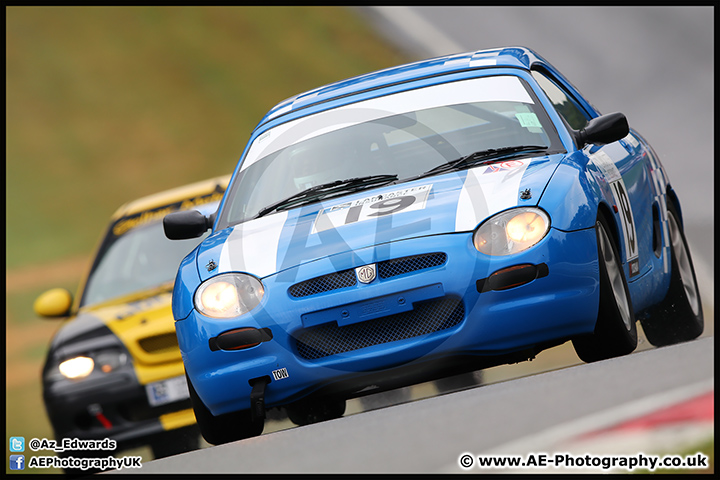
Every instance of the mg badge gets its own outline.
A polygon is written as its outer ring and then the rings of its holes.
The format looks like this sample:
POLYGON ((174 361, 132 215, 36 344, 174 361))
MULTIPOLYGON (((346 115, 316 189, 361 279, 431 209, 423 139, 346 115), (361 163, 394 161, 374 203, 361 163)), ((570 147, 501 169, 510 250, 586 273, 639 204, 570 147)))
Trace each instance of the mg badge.
POLYGON ((370 265, 366 265, 355 269, 357 278, 360 282, 366 284, 372 282, 376 277, 376 265, 371 263, 370 265))

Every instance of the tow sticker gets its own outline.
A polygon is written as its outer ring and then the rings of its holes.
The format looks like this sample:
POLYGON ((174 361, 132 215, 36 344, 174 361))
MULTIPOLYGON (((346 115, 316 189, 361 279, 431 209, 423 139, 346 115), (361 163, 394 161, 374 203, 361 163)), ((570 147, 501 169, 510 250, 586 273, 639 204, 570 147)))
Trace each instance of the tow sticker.
POLYGON ((319 211, 315 221, 311 233, 316 233, 333 228, 404 211, 424 210, 429 193, 432 188, 432 184, 409 188, 382 194, 376 195, 330 207, 319 211))
POLYGON ((277 381, 284 379, 289 378, 289 375, 287 370, 288 369, 283 367, 277 370, 272 370, 272 375, 274 380, 277 381))

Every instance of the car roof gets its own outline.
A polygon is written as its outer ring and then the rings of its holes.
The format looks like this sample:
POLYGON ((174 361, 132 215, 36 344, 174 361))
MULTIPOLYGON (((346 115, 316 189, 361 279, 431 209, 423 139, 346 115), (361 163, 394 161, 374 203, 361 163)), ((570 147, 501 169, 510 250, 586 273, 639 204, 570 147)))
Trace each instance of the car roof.
POLYGON ((258 125, 259 126, 280 116, 293 111, 336 98, 374 89, 392 84, 405 82, 426 77, 472 69, 494 67, 508 67, 529 70, 532 65, 539 61, 546 63, 542 58, 529 48, 517 46, 474 51, 437 57, 365 74, 326 85, 292 97, 281 102, 271 109, 258 125))
POLYGON ((148 210, 200 196, 210 194, 216 191, 224 191, 227 187, 230 179, 230 175, 225 175, 174 188, 143 197, 129 202, 118 208, 112 216, 112 220, 114 220, 148 210))

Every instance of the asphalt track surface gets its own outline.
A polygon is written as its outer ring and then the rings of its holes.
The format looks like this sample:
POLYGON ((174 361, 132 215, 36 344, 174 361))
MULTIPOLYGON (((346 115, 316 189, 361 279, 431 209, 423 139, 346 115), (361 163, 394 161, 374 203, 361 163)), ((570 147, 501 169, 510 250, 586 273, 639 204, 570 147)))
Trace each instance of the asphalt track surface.
POLYGON ((462 472, 457 460, 461 454, 505 454, 552 453, 551 446, 586 432, 612 426, 617 423, 690 398, 713 388, 713 338, 703 338, 693 342, 640 352, 632 355, 585 365, 579 365, 504 382, 464 390, 360 413, 321 423, 274 432, 257 437, 145 463, 141 469, 121 471, 125 473, 385 473, 439 473, 462 472))
MULTIPOLYGON (((632 418, 714 388, 714 338, 703 338, 686 344, 640 351, 628 356, 592 364, 565 365, 549 371, 413 401, 382 405, 378 408, 323 423, 273 432, 251 439, 145 463, 142 469, 126 473, 422 472, 462 472, 457 460, 463 452, 524 454, 546 450, 564 439, 632 418)), ((712 336, 714 269, 714 197, 713 134, 714 74, 713 9, 708 7, 379 7, 358 9, 388 38, 417 59, 500 46, 523 45, 534 49, 561 70, 602 113, 625 112, 631 126, 646 138, 657 151, 682 202, 686 233, 692 249, 706 315, 706 334, 712 336)))

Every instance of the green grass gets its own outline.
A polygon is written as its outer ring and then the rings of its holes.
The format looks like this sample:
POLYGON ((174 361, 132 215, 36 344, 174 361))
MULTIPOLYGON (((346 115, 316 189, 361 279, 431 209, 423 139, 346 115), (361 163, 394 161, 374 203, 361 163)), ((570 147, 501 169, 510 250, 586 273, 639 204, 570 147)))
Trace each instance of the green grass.
POLYGON ((10 7, 6 9, 6 159, 7 267, 13 268, 91 252, 110 214, 125 201, 172 187, 232 171, 253 128, 269 108, 288 97, 331 82, 406 61, 388 47, 349 9, 334 7, 10 7))

